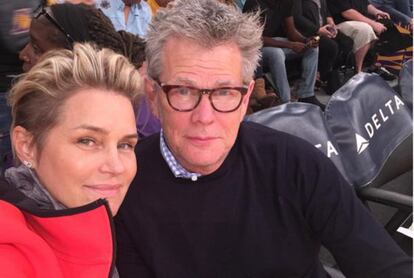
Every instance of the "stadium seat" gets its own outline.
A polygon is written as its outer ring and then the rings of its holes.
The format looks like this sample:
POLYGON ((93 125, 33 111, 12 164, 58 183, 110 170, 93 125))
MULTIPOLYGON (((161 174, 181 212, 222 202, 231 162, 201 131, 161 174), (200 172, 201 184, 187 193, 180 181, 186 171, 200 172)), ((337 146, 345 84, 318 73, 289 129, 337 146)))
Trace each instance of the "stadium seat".
POLYGON ((318 106, 311 104, 299 102, 292 102, 259 111, 249 115, 244 120, 255 122, 269 127, 278 130, 297 136, 309 142, 324 153, 328 157, 332 160, 338 169, 343 175, 346 180, 347 178, 337 147, 336 142, 331 140, 333 136, 326 124, 323 113, 318 106))
MULTIPOLYGON (((371 201, 395 208, 398 210, 385 226, 391 235, 412 212, 412 196, 399 193, 391 187, 384 189, 384 185, 398 179, 402 175, 412 175, 412 117, 411 112, 407 105, 382 78, 375 74, 360 73, 352 78, 334 94, 328 103, 325 112, 325 117, 327 124, 331 130, 339 149, 348 178, 356 189, 358 194, 363 201, 371 201)), ((405 184, 398 184, 399 187, 412 188, 412 179, 405 179, 405 184)))
POLYGON ((399 85, 400 93, 402 97, 412 111, 413 91, 413 60, 410 60, 404 63, 399 75, 399 85))
MULTIPOLYGON (((286 132, 306 140, 319 149, 332 160, 349 184, 353 186, 363 202, 372 202, 387 206, 389 210, 396 211, 388 222, 384 224, 391 236, 412 214, 412 194, 402 194, 391 185, 398 184, 399 188, 403 187, 412 191, 412 115, 408 104, 380 77, 376 74, 361 73, 354 76, 333 95, 327 105, 324 114, 318 107, 311 104, 299 103, 289 103, 256 112, 247 116, 245 120, 256 122, 278 130, 286 132)), ((334 277, 341 277, 340 274, 334 277)))
MULTIPOLYGON (((403 101, 382 78, 375 74, 360 73, 352 78, 332 96, 326 107, 325 118, 339 148, 347 174, 353 185, 358 188, 366 186, 373 182, 380 172, 389 157, 404 141, 409 140, 412 135, 412 119, 411 112, 403 101)), ((406 158, 408 166, 412 169, 412 156, 406 158)), ((409 143, 402 146, 409 147, 409 143)), ((394 166, 401 169, 400 165, 394 166)), ((396 172, 400 173, 406 169, 396 172)))

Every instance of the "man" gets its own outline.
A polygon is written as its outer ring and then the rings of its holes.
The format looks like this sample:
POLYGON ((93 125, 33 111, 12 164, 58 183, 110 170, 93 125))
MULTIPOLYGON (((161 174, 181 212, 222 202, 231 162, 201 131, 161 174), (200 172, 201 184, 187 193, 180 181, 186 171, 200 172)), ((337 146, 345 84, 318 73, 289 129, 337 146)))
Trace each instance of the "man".
POLYGON ((300 32, 306 36, 320 35, 319 47, 318 68, 320 81, 327 81, 327 86, 324 86, 324 90, 327 94, 331 95, 342 85, 340 81, 339 67, 346 64, 347 56, 351 53, 353 44, 352 39, 337 30, 333 18, 331 17, 327 8, 326 0, 293 0, 295 25, 300 32))
POLYGON ((383 24, 376 21, 372 17, 377 18, 379 17, 390 18, 389 14, 382 11, 376 8, 366 0, 345 0, 341 1, 333 0, 327 0, 328 7, 334 19, 338 29, 346 35, 352 38, 354 42, 353 50, 355 61, 356 72, 361 72, 362 70, 364 59, 369 49, 378 38, 379 35, 387 30, 383 24))
POLYGON ((301 76, 301 80, 298 91, 299 101, 311 103, 319 106, 324 110, 324 106, 319 102, 314 95, 314 87, 317 73, 318 57, 318 43, 312 37, 306 38, 297 31, 294 24, 292 6, 292 1, 288 0, 247 0, 242 11, 249 12, 260 9, 262 12, 262 17, 264 22, 263 41, 263 56, 262 63, 265 71, 269 70, 276 85, 282 102, 287 102, 291 101, 291 97, 290 88, 286 71, 285 60, 290 60, 296 58, 301 58, 302 69, 301 76))
POLYGON ((105 15, 110 18, 112 23, 117 31, 122 30, 132 33, 141 37, 145 37, 147 31, 148 25, 151 20, 152 15, 150 7, 146 1, 136 0, 96 0, 96 7, 102 10, 105 15))
POLYGON ((148 75, 153 79, 147 80, 146 89, 150 100, 163 125, 161 134, 143 139, 137 148, 138 173, 117 216, 116 223, 118 254, 117 266, 121 277, 256 277, 328 277, 317 257, 322 242, 332 251, 342 269, 348 277, 411 277, 411 262, 366 210, 332 164, 320 151, 298 138, 251 123, 241 123, 254 85, 252 79, 260 53, 262 32, 257 15, 241 14, 236 7, 231 7, 214 0, 176 0, 174 6, 159 10, 151 24, 147 39, 148 75))
POLYGON ((410 0, 369 0, 369 2, 377 8, 388 13, 392 19, 396 24, 400 23, 403 25, 407 26, 407 25, 412 27, 413 20, 413 16, 412 11, 410 8, 410 0))

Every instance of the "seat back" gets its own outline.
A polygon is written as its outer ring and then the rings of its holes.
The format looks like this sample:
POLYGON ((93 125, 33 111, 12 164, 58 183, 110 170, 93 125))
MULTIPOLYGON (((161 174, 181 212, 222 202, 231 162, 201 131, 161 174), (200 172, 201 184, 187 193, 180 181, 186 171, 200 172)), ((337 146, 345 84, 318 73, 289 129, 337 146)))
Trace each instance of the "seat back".
POLYGON ((413 61, 412 59, 404 63, 399 75, 399 83, 400 93, 406 104, 412 109, 413 95, 413 61))
MULTIPOLYGON (((325 110, 325 118, 338 146, 346 172, 353 185, 357 187, 362 187, 372 183, 379 174, 384 165, 394 151, 398 149, 403 152, 402 148, 406 149, 410 147, 409 141, 412 134, 412 116, 410 110, 404 102, 382 78, 375 74, 360 73, 352 78, 332 96, 325 110)), ((396 165, 389 165, 389 167, 406 168, 412 168, 412 156, 406 156, 405 161, 400 160, 396 165)))
POLYGON ((293 102, 262 110, 247 116, 245 120, 262 124, 271 128, 291 134, 301 138, 309 142, 325 154, 329 158, 330 158, 345 178, 347 178, 336 143, 337 142, 331 140, 333 137, 324 119, 323 113, 318 106, 312 104, 297 102, 293 102))

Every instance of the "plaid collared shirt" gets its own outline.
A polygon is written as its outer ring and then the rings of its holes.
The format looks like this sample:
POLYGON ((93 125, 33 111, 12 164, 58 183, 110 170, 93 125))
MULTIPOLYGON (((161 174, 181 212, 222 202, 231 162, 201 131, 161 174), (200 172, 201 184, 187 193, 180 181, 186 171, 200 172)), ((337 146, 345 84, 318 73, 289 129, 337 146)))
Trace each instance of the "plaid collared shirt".
POLYGON ((193 181, 197 181, 198 177, 202 176, 198 173, 193 173, 188 171, 181 166, 177 161, 169 149, 165 141, 163 133, 163 131, 161 128, 160 137, 160 147, 161 153, 164 159, 168 165, 175 177, 180 178, 190 179, 193 181))

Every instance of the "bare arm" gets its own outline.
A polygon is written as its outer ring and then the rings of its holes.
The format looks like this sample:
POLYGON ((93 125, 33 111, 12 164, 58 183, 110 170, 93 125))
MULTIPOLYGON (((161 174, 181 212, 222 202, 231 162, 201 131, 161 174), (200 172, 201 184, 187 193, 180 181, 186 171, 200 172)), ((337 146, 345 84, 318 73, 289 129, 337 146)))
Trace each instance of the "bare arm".
POLYGON ((325 19, 327 20, 327 24, 334 25, 335 25, 335 23, 332 17, 329 16, 325 19))
POLYGON ((385 31, 386 31, 386 27, 382 24, 371 19, 361 14, 361 13, 354 9, 349 9, 342 12, 342 16, 348 20, 365 22, 366 23, 370 25, 373 29, 375 33, 380 34, 385 31))
POLYGON ((385 18, 390 19, 390 15, 387 13, 378 9, 374 6, 371 4, 369 4, 368 7, 368 12, 371 16, 372 15, 377 18, 377 17, 381 17, 385 18))
POLYGON ((287 30, 286 29, 288 39, 292 41, 306 43, 307 39, 298 31, 297 30, 294 24, 294 21, 293 16, 290 16, 285 19, 285 23, 287 30))
POLYGON ((286 48, 291 49, 297 53, 301 53, 306 50, 306 46, 305 43, 300 42, 286 41, 282 41, 276 40, 270 37, 263 37, 263 43, 265 47, 269 47, 286 48))

